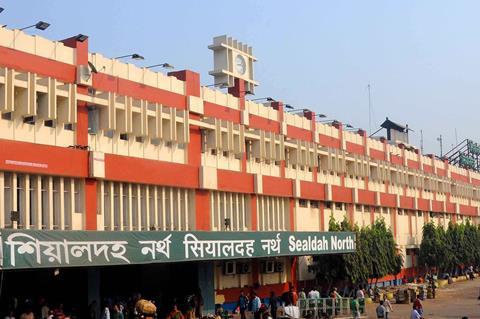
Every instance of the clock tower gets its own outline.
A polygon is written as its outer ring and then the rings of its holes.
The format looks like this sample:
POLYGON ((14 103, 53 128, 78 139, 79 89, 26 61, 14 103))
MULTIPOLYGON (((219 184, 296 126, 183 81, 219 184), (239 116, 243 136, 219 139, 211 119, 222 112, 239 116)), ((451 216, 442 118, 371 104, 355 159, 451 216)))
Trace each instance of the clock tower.
POLYGON ((253 56, 252 47, 245 44, 225 35, 214 37, 213 44, 208 47, 208 48, 214 51, 214 69, 208 73, 214 77, 215 86, 216 85, 230 88, 235 86, 235 79, 243 80, 245 84, 245 90, 253 95, 254 89, 258 84, 254 79, 254 71, 253 64, 257 59, 253 56))

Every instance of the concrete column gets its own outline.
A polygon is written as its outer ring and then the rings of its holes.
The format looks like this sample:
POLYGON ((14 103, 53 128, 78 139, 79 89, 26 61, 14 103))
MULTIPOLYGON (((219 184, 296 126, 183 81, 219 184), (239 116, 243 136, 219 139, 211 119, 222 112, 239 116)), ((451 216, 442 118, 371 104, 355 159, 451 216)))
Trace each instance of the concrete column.
POLYGON ((215 313, 215 293, 214 280, 215 282, 214 273, 214 261, 208 262, 198 262, 198 284, 204 301, 203 316, 209 313, 215 313))

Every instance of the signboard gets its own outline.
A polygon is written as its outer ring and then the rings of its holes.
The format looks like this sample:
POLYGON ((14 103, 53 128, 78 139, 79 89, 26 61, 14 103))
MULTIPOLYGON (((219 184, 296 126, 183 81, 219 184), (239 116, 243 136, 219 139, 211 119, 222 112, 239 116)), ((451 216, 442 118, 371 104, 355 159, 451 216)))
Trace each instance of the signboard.
POLYGON ((0 254, 3 269, 20 269, 46 267, 66 267, 120 265, 187 261, 214 260, 304 255, 311 255, 355 252, 355 234, 350 232, 189 232, 141 231, 137 232, 121 231, 48 231, 3 229, 0 234, 2 254, 0 254))

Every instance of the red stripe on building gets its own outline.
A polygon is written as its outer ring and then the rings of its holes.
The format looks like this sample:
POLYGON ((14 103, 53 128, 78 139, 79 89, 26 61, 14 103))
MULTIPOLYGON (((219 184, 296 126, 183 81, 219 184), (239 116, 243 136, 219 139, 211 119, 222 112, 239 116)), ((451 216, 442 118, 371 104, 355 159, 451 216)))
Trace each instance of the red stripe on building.
POLYGON ((390 207, 395 207, 397 206, 396 199, 396 195, 392 194, 382 193, 380 193, 380 204, 381 206, 390 207))
POLYGON ((205 116, 216 117, 214 118, 230 121, 236 123, 240 123, 240 112, 241 111, 230 108, 212 103, 208 102, 204 102, 204 114, 205 116))
POLYGON ((441 201, 432 200, 432 211, 437 212, 443 212, 444 208, 443 210, 443 202, 441 201))
POLYGON ((380 151, 375 149, 370 148, 369 152, 372 159, 382 160, 386 160, 386 155, 384 151, 380 151))
POLYGON ((426 211, 430 211, 430 209, 429 200, 427 199, 418 198, 417 201, 417 209, 419 210, 426 211))
POLYGON ((270 176, 263 176, 262 185, 263 183, 263 194, 265 195, 276 196, 289 197, 293 196, 292 187, 292 180, 288 179, 270 176))
POLYGON ((418 169, 420 168, 420 163, 417 161, 412 160, 408 159, 407 160, 407 165, 409 168, 418 169))
POLYGON ((130 182, 135 183, 170 186, 174 187, 199 188, 199 175, 198 168, 194 166, 139 158, 109 154, 105 154, 105 178, 109 180, 130 182))
POLYGON ((168 107, 173 107, 181 109, 186 109, 186 98, 184 95, 157 88, 143 84, 101 73, 93 73, 92 87, 98 90, 110 92, 114 92, 119 95, 132 97, 141 100, 146 100, 150 102, 163 104, 168 107))
POLYGON ((312 138, 311 131, 302 128, 294 127, 296 126, 287 125, 287 137, 304 141, 308 141, 311 142, 312 138))
POLYGON ((466 205, 464 205, 460 204, 459 207, 460 214, 465 215, 473 216, 477 216, 477 208, 472 206, 466 205))
POLYGON ((52 175, 75 177, 84 178, 88 176, 88 152, 86 151, 68 148, 8 140, 0 139, 0 170, 11 171, 15 171, 28 173, 52 175))
POLYGON ((469 183, 469 181, 468 176, 463 175, 453 172, 451 172, 451 178, 453 179, 467 183, 469 183))
POLYGON ((401 156, 393 154, 390 154, 390 159, 391 163, 401 165, 403 165, 403 160, 401 156))
POLYGON ((346 141, 346 148, 347 152, 364 155, 365 153, 365 147, 362 145, 346 141))
POLYGON ((254 184, 253 175, 245 173, 227 170, 223 170, 217 169, 217 180, 218 190, 231 192, 248 193, 254 193, 254 184))
POLYGON ((431 174, 435 173, 433 171, 433 166, 428 165, 424 164, 423 165, 423 171, 427 173, 433 173, 431 174))
POLYGON ((358 189, 358 203, 362 204, 371 205, 375 205, 375 192, 370 191, 366 190, 358 189))
POLYGON ((343 186, 332 185, 332 200, 336 202, 342 202, 349 203, 353 202, 352 192, 352 188, 341 187, 343 186))
POLYGON ((249 125, 247 125, 251 128, 272 132, 279 134, 280 130, 280 123, 276 121, 262 117, 256 115, 250 114, 249 117, 249 125))
POLYGON ((323 184, 305 181, 300 181, 301 195, 301 197, 305 199, 320 200, 324 200, 325 198, 325 185, 323 184))
POLYGON ((0 65, 19 71, 31 72, 42 76, 51 77, 64 82, 71 83, 75 82, 76 78, 76 66, 38 56, 24 52, 0 46, 0 65))
POLYGON ((414 209, 414 202, 415 198, 406 196, 400 196, 400 207, 406 209, 414 209))
POLYGON ((319 134, 319 143, 320 145, 334 148, 341 148, 341 143, 340 139, 339 139, 329 136, 321 134, 319 134))

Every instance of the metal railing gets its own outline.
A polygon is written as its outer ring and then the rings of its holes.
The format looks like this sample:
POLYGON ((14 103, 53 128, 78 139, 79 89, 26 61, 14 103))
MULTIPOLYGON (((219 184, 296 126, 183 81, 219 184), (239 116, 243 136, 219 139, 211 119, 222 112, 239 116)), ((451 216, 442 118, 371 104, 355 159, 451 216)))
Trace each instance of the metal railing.
MULTIPOLYGON (((352 298, 328 298, 310 299, 298 299, 297 306, 299 307, 300 317, 303 318, 309 318, 313 319, 322 318, 322 314, 326 314, 330 316, 352 316, 352 312, 351 307, 352 298)), ((360 313, 365 315, 365 303, 364 299, 358 299, 360 307, 360 313)))

